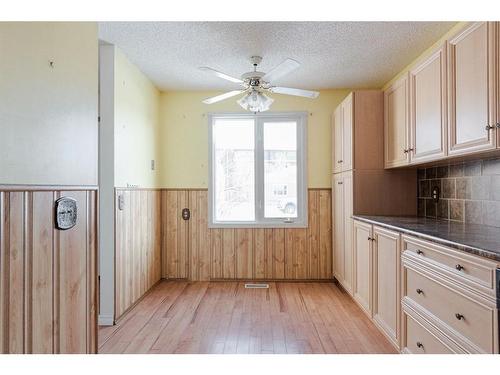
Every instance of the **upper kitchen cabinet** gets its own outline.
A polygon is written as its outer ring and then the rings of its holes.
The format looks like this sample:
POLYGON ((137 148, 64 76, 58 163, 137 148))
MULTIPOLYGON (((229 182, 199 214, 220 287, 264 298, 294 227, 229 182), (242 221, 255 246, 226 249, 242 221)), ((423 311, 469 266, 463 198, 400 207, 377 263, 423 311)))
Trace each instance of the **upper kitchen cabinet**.
POLYGON ((388 168, 402 166, 409 164, 408 135, 409 107, 409 102, 408 97, 409 93, 408 82, 408 76, 404 75, 403 77, 395 82, 384 91, 384 149, 385 167, 388 168))
POLYGON ((381 92, 376 90, 366 90, 364 91, 355 91, 348 95, 340 105, 335 109, 332 133, 333 137, 332 164, 333 173, 343 172, 355 169, 377 169, 383 167, 383 157, 379 151, 383 146, 383 137, 378 126, 381 122, 383 118, 383 97, 381 92))
POLYGON ((460 155, 489 150, 496 148, 496 124, 495 111, 496 107, 495 94, 496 77, 495 54, 496 24, 492 22, 476 22, 468 25, 450 40, 448 46, 448 94, 449 128, 449 155, 460 155))
POLYGON ((447 155, 447 144, 446 81, 446 44, 443 44, 440 48, 418 63, 409 73, 410 123, 410 146, 408 150, 409 159, 412 164, 440 159, 447 155))
POLYGON ((354 112, 353 103, 353 98, 354 94, 350 93, 344 100, 341 105, 342 136, 342 161, 341 165, 342 167, 342 171, 348 171, 353 169, 353 157, 352 153, 353 149, 353 110, 354 112))
POLYGON ((332 167, 333 173, 337 173, 342 172, 343 152, 342 145, 343 141, 342 132, 342 121, 341 117, 342 113, 342 105, 339 105, 334 112, 332 126, 332 144, 333 148, 332 153, 332 167))
POLYGON ((350 170, 352 169, 352 140, 353 118, 353 93, 350 93, 336 109, 334 113, 334 121, 332 135, 333 133, 333 173, 337 173, 350 170))

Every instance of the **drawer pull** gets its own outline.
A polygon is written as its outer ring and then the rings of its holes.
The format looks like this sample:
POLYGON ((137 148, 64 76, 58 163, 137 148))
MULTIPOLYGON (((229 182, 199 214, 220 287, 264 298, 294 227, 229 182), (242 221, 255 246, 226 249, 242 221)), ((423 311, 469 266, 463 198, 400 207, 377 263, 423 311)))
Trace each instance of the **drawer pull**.
POLYGON ((465 268, 461 265, 459 264, 458 264, 455 266, 456 270, 461 271, 465 268))
POLYGON ((456 312, 455 316, 457 320, 464 320, 465 317, 461 314, 457 313, 456 312))
POLYGON ((416 252, 418 255, 423 255, 423 251, 419 249, 417 249, 416 252))
POLYGON ((416 290, 417 294, 423 294, 423 290, 419 288, 417 289, 416 290))
POLYGON ((424 345, 420 342, 417 342, 416 345, 417 347, 423 350, 424 349, 424 345))

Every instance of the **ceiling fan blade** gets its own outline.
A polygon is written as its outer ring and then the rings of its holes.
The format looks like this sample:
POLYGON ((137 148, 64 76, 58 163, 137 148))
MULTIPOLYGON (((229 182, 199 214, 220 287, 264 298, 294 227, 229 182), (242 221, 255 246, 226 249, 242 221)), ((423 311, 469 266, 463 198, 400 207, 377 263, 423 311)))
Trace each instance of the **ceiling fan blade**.
POLYGON ((218 77, 232 82, 239 83, 243 83, 243 81, 242 80, 228 75, 224 73, 218 71, 214 69, 207 67, 199 67, 200 70, 208 72, 218 77))
POLYGON ((292 59, 288 58, 287 59, 267 73, 262 79, 266 82, 271 82, 276 80, 288 74, 299 67, 300 63, 292 59))
POLYGON ((271 87, 269 90, 274 93, 282 94, 291 95, 310 98, 316 98, 319 96, 319 92, 294 88, 282 87, 271 87))
POLYGON ((209 98, 206 99, 202 101, 203 103, 208 104, 212 104, 229 98, 240 94, 246 91, 247 90, 235 90, 233 91, 227 92, 223 94, 209 98))

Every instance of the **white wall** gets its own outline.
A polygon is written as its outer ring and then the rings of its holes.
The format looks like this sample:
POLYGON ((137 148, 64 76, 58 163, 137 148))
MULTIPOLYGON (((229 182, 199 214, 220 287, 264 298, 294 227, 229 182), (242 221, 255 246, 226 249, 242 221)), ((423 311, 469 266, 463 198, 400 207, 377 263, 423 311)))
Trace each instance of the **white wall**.
POLYGON ((98 129, 97 118, 98 96, 98 44, 96 23, 30 22, 0 22, 0 184, 65 185, 97 185, 98 155, 98 129))
POLYGON ((100 236, 100 304, 99 325, 113 325, 114 310, 115 230, 114 217, 115 213, 114 188, 132 185, 150 188, 157 187, 159 178, 158 168, 151 170, 151 160, 158 160, 159 148, 159 105, 160 93, 144 74, 126 58, 122 51, 113 45, 101 42, 99 46, 99 103, 100 107, 99 148, 100 236))
POLYGON ((158 167, 159 143, 159 108, 160 92, 138 68, 130 62, 119 48, 115 48, 115 89, 114 93, 115 121, 115 187, 125 187, 132 185, 151 188, 159 186, 159 171, 158 167), (151 159, 156 161, 156 170, 151 170, 151 159))

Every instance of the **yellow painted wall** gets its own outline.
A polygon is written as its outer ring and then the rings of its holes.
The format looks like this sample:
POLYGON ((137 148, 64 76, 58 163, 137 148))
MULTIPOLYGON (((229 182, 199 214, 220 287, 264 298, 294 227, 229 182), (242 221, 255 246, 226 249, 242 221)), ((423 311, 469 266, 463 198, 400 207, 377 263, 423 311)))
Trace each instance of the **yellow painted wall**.
POLYGON ((423 52, 422 54, 409 64, 400 72, 389 81, 383 87, 384 90, 401 77, 405 74, 407 74, 409 70, 413 68, 416 64, 418 62, 431 54, 434 50, 458 31, 467 23, 465 22, 458 22, 454 26, 437 41, 423 52))
POLYGON ((159 106, 160 92, 138 68, 127 60, 123 52, 116 48, 115 57, 115 181, 115 187, 125 187, 129 184, 144 187, 159 187, 159 171, 158 167, 162 164, 159 160, 159 106), (151 160, 156 160, 157 166, 155 170, 151 170, 151 160))
MULTIPOLYGON (((215 104, 207 105, 201 102, 204 98, 216 95, 220 92, 186 91, 162 92, 160 102, 160 120, 161 124, 160 135, 161 168, 160 182, 162 187, 171 188, 208 188, 208 124, 207 113, 222 112, 244 112, 234 98, 215 104)), ((340 90, 322 90, 318 99, 314 100, 277 94, 273 96, 275 100, 270 111, 307 111, 311 113, 308 119, 308 185, 312 188, 331 188, 331 116, 335 108, 350 91, 346 89, 340 90)))
POLYGON ((0 184, 67 185, 98 185, 98 47, 97 24, 93 22, 0 22, 0 184))

